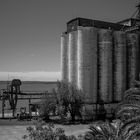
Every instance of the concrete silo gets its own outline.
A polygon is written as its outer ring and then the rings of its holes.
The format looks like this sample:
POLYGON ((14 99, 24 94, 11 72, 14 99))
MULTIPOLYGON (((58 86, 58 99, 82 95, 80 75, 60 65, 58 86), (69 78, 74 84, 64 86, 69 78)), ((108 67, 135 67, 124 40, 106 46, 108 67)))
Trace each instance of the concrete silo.
POLYGON ((97 29, 93 27, 78 27, 78 49, 77 53, 78 59, 78 79, 77 84, 79 89, 85 94, 86 100, 92 102, 96 102, 97 96, 97 29))
POLYGON ((117 101, 121 101, 123 96, 123 92, 127 89, 133 86, 133 81, 138 79, 139 65, 138 61, 139 59, 139 47, 138 49, 139 39, 137 33, 126 33, 127 32, 138 32, 138 30, 134 30, 129 26, 125 25, 119 25, 122 24, 126 24, 126 21, 134 21, 132 20, 127 20, 120 22, 120 24, 95 20, 80 18, 76 18, 71 20, 67 24, 67 34, 63 34, 61 40, 62 54, 62 78, 76 86, 84 92, 86 96, 85 98, 91 101, 96 102, 97 99, 101 99, 105 102, 111 102, 112 100, 117 101), (121 28, 126 32, 120 32, 121 28))
POLYGON ((139 35, 135 33, 128 33, 127 36, 127 88, 133 87, 134 85, 133 81, 134 83, 134 81, 139 79, 139 58, 138 60, 139 56, 139 35))
POLYGON ((98 83, 99 85, 98 84, 100 99, 101 99, 105 102, 110 102, 112 99, 112 44, 113 46, 112 39, 112 32, 111 30, 101 29, 100 29, 98 33, 98 41, 99 39, 98 46, 98 72, 99 70, 98 76, 99 76, 98 83))
POLYGON ((123 97, 123 94, 126 89, 126 34, 123 32, 119 31, 115 31, 114 34, 114 40, 113 57, 113 100, 116 101, 121 101, 123 97))
POLYGON ((68 82, 68 37, 67 33, 62 33, 61 38, 61 80, 67 82, 68 82))
POLYGON ((69 54, 68 52, 68 57, 69 61, 68 62, 69 72, 68 76, 69 78, 69 82, 74 85, 76 86, 77 82, 77 31, 73 31, 69 33, 68 36, 68 43, 69 41, 68 46, 68 50, 69 54))

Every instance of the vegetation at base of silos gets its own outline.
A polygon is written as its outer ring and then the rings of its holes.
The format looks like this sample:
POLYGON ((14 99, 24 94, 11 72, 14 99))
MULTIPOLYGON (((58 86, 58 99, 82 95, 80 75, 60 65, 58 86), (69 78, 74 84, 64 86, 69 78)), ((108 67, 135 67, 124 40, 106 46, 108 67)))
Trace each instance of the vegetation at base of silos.
POLYGON ((135 124, 131 121, 130 121, 126 123, 124 123, 120 120, 115 120, 114 123, 99 121, 101 122, 96 122, 90 125, 89 129, 91 129, 87 132, 86 132, 85 136, 85 140, 139 140, 140 138, 140 123, 137 125, 135 124))
POLYGON ((48 122, 50 121, 50 115, 51 113, 55 114, 55 112, 57 105, 56 101, 58 101, 56 99, 52 100, 53 99, 46 97, 48 96, 43 96, 42 101, 41 99, 41 103, 39 107, 39 118, 40 118, 45 121, 48 122))
POLYGON ((117 106, 116 113, 116 117, 120 119, 124 122, 128 120, 134 118, 132 117, 136 117, 140 115, 140 87, 135 87, 128 89, 124 94, 124 98, 122 102, 117 106))
POLYGON ((58 81, 57 84, 57 89, 55 90, 53 90, 53 100, 52 98, 48 98, 48 96, 43 96, 39 110, 40 117, 44 120, 46 121, 50 121, 50 113, 54 114, 55 115, 59 116, 64 123, 64 120, 72 120, 70 121, 75 122, 75 117, 79 117, 80 119, 82 118, 81 111, 83 104, 83 96, 82 92, 75 87, 69 83, 64 82, 62 81, 58 81))
POLYGON ((58 80, 56 95, 58 96, 57 100, 58 98, 58 103, 59 113, 61 116, 61 118, 66 117, 68 117, 68 114, 72 122, 76 121, 75 120, 76 115, 77 117, 82 118, 81 113, 81 111, 83 103, 84 97, 81 91, 76 88, 76 87, 69 83, 66 83, 62 81, 60 83, 58 80))
MULTIPOLYGON (((55 139, 52 139, 52 140, 140 140, 140 86, 137 84, 136 86, 127 90, 124 94, 124 98, 121 103, 117 106, 116 111, 116 121, 115 119, 112 123, 110 122, 105 122, 101 121, 95 122, 94 123, 90 125, 89 130, 88 132, 85 132, 85 135, 78 138, 77 138, 74 136, 69 136, 71 137, 66 136, 64 131, 60 128, 61 132, 57 138, 58 139, 56 139, 56 135, 53 137, 54 136, 50 137, 55 139), (63 137, 58 137, 60 136, 65 136, 63 137)), ((62 87, 60 84, 57 92, 60 93, 58 101, 59 102, 60 100, 62 104, 61 104, 63 107, 63 103, 62 101, 67 101, 65 96, 62 96, 63 97, 62 99, 64 100, 61 100, 61 95, 62 95, 68 92, 65 92, 69 89, 65 83, 62 87), (65 91, 63 94, 59 91, 65 91)), ((34 132, 37 132, 34 134, 40 134, 41 130, 36 127, 33 129, 34 128, 30 129, 33 131, 27 131, 29 132, 29 136, 27 137, 31 137, 34 132)), ((46 127, 42 127, 43 133, 45 133, 44 135, 41 133, 42 135, 41 136, 48 135, 49 132, 47 132, 43 130, 46 127)), ((38 140, 47 140, 47 138, 41 139, 38 140)), ((66 113, 67 112, 67 108, 63 108, 66 109, 66 113)), ((69 107, 69 105, 65 106, 68 107, 69 107)), ((36 140, 35 137, 34 140, 36 140)), ((55 134, 57 133, 52 133, 55 134)))
POLYGON ((75 136, 71 135, 72 136, 67 136, 65 135, 65 131, 61 128, 54 128, 54 125, 52 124, 47 124, 40 120, 41 121, 37 121, 32 128, 32 126, 27 127, 27 129, 28 135, 24 135, 23 138, 23 139, 36 140, 78 140, 75 136))
POLYGON ((113 123, 100 121, 101 122, 96 122, 90 125, 89 129, 91 129, 85 135, 85 140, 140 140, 140 85, 137 81, 135 87, 128 89, 124 94, 124 98, 122 102, 117 106, 116 111, 116 119, 113 123))

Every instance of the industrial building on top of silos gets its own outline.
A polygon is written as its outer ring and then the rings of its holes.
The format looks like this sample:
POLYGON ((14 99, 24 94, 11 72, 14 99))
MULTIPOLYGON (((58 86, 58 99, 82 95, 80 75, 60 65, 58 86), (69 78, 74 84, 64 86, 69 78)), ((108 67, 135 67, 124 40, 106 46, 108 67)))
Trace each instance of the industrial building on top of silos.
MULTIPOLYGON (((87 102, 97 103, 101 101, 105 103, 116 102, 120 102, 123 98, 123 93, 129 88, 134 86, 134 81, 139 79, 139 73, 140 65, 139 61, 140 53, 140 39, 139 35, 140 27, 140 9, 138 12, 137 18, 132 18, 126 19, 117 23, 106 22, 102 21, 82 18, 77 18, 73 19, 67 23, 67 31, 61 34, 61 64, 62 80, 66 82, 70 82, 84 93, 86 98, 87 102)), ((138 4, 138 10, 140 7, 138 4)))

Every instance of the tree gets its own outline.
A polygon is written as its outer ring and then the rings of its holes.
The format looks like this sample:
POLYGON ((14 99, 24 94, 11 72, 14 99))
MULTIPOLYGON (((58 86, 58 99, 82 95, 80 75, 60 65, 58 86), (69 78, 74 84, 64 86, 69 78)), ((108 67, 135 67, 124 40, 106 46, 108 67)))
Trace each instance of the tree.
POLYGON ((115 120, 117 121, 113 123, 100 121, 101 122, 96 122, 89 127, 90 131, 88 131, 85 135, 85 140, 136 140, 140 139, 140 125, 136 125, 136 122, 140 119, 136 118, 132 120, 127 122, 123 123, 119 120, 115 120))
POLYGON ((117 106, 116 113, 116 118, 120 119, 114 125, 108 122, 97 122, 90 126, 90 131, 86 133, 85 139, 88 140, 92 139, 99 140, 139 140, 140 138, 140 86, 139 82, 136 82, 135 87, 128 89, 124 94, 124 98, 122 102, 117 106))
POLYGON ((140 88, 138 87, 133 87, 135 88, 131 88, 126 91, 124 95, 124 99, 117 107, 116 113, 116 117, 121 119, 123 121, 127 121, 125 120, 130 119, 139 115, 140 115, 140 88))
POLYGON ((128 139, 132 140, 135 138, 135 140, 140 139, 140 82, 136 81, 135 83, 135 87, 129 89, 125 92, 123 101, 117 106, 116 113, 116 117, 121 119, 121 120, 123 124, 123 125, 122 129, 126 130, 130 133, 128 133, 128 138, 126 139, 130 140, 128 139))
POLYGON ((46 95, 44 95, 41 101, 41 103, 39 108, 39 112, 40 116, 43 120, 48 121, 50 120, 50 113, 54 112, 54 111, 56 108, 56 101, 57 101, 54 94, 53 94, 50 96, 49 97, 46 93, 46 95))
POLYGON ((65 115, 66 116, 69 111, 71 118, 72 121, 75 121, 75 117, 77 116, 81 117, 81 113, 80 110, 82 106, 83 102, 83 96, 81 91, 79 90, 74 86, 72 84, 61 81, 62 82, 58 81, 57 87, 58 103, 60 107, 61 105, 62 110, 61 114, 65 115))

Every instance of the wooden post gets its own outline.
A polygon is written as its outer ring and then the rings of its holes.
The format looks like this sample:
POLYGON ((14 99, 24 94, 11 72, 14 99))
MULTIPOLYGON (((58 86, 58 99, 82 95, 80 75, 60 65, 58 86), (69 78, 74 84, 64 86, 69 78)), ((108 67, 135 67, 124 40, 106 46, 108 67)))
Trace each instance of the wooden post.
POLYGON ((4 116, 5 112, 4 114, 5 109, 4 111, 5 103, 4 96, 2 96, 2 118, 6 117, 4 116))
POLYGON ((31 115, 32 117, 30 105, 31 103, 31 98, 29 98, 29 111, 30 119, 31 121, 31 115))
POLYGON ((15 116, 15 109, 14 108, 12 109, 13 119, 15 116))

